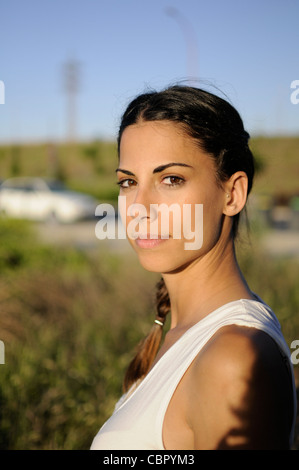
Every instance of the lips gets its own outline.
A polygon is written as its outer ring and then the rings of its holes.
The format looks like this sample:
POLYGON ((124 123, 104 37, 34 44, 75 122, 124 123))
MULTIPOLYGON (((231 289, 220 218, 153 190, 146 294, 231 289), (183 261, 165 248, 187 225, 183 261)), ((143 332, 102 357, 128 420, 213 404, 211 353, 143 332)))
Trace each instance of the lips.
POLYGON ((168 240, 170 236, 162 238, 162 236, 155 235, 151 234, 148 234, 143 237, 138 237, 135 241, 136 245, 141 248, 153 248, 157 247, 168 240))

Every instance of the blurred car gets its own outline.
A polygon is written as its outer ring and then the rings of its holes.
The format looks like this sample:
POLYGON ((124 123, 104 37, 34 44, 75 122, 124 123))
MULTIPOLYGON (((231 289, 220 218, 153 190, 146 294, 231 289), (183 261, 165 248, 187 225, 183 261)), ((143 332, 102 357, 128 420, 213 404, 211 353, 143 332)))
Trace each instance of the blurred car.
POLYGON ((95 209, 97 205, 97 201, 91 196, 74 191, 68 190, 60 181, 33 177, 16 177, 3 181, 0 187, 0 213, 10 217, 28 219, 38 221, 55 221, 63 223, 68 223, 95 216, 95 209))

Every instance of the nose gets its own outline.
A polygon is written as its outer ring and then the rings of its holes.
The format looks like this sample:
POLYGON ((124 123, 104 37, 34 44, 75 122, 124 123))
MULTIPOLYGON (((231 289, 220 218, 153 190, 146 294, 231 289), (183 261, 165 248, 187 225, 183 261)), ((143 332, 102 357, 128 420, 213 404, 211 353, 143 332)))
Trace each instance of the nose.
POLYGON ((140 221, 150 221, 154 220, 157 216, 157 212, 154 208, 158 201, 154 191, 150 188, 143 187, 139 186, 136 192, 132 201, 128 201, 129 204, 128 211, 130 217, 135 218, 137 217, 140 221))
POLYGON ((140 182, 137 188, 134 195, 133 202, 137 204, 141 204, 145 206, 147 206, 148 205, 151 198, 151 195, 152 191, 150 187, 143 185, 142 186, 140 182))
POLYGON ((148 219, 149 215, 150 199, 148 193, 150 192, 147 190, 143 189, 139 187, 131 201, 129 202, 128 213, 130 217, 135 218, 137 217, 140 220, 148 219))

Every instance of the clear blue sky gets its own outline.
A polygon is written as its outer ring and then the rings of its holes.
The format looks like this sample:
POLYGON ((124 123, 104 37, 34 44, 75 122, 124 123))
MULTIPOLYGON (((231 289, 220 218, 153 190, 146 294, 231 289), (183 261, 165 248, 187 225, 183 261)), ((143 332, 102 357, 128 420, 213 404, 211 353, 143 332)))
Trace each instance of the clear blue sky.
POLYGON ((107 0, 0 0, 0 79, 5 85, 5 104, 0 104, 0 142, 19 142, 27 140, 46 140, 65 139, 67 131, 66 97, 63 78, 63 65, 70 60, 76 60, 80 65, 80 89, 77 96, 75 120, 78 139, 113 138, 116 134, 120 115, 129 100, 147 87, 160 88, 195 74, 205 83, 209 82, 222 90, 241 113, 246 127, 252 134, 299 133, 299 106, 291 103, 291 82, 299 79, 299 0, 107 0), (168 7, 175 8, 176 16, 171 16, 165 12, 168 7), (188 56, 194 61, 190 66, 188 56))

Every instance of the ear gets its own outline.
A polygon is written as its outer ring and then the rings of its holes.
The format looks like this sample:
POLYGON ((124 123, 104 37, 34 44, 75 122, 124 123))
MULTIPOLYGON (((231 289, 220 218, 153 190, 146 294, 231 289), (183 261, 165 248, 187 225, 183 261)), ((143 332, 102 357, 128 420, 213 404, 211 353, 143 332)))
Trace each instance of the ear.
POLYGON ((248 178, 245 172, 240 171, 233 174, 224 184, 224 192, 225 190, 224 199, 224 206, 223 213, 229 216, 233 216, 237 214, 242 210, 246 203, 247 197, 248 182, 248 178))

